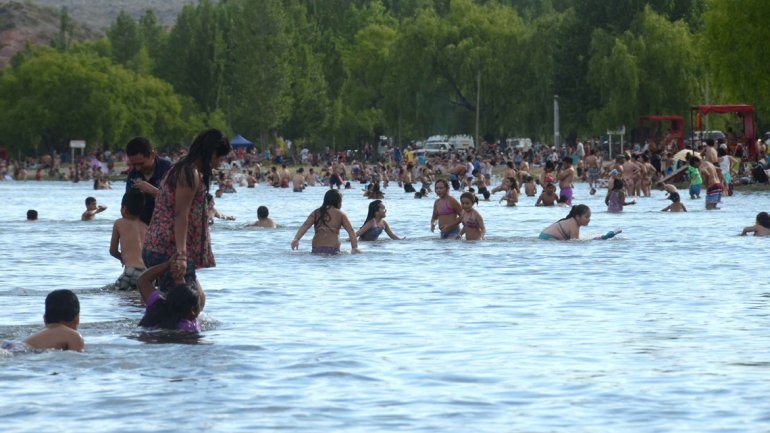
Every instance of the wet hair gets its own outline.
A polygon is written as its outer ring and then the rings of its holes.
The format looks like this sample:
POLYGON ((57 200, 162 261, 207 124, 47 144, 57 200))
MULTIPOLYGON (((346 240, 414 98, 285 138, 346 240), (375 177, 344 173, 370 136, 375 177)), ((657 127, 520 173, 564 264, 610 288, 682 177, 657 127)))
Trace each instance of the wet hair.
POLYGON ((671 194, 670 192, 667 198, 673 202, 673 203, 677 203, 680 202, 680 197, 679 193, 675 192, 672 192, 671 194))
POLYGON ((175 189, 180 176, 184 176, 185 183, 188 185, 194 185, 194 175, 195 163, 200 161, 201 165, 201 173, 203 177, 203 181, 206 191, 208 192, 212 173, 211 160, 213 155, 226 156, 231 150, 230 144, 226 136, 220 131, 216 129, 206 129, 199 133, 193 141, 186 155, 171 167, 167 176, 166 180, 173 189, 175 189))
POLYGON ((688 164, 693 166, 701 161, 697 156, 691 155, 688 161, 690 163, 688 164))
POLYGON ((32 209, 29 209, 26 214, 27 220, 33 221, 38 219, 38 213, 36 210, 32 209))
POLYGON ((756 222, 762 227, 770 229, 770 215, 766 212, 761 212, 757 214, 756 218, 756 222))
POLYGON ((158 300, 146 313, 139 323, 139 326, 166 329, 177 329, 179 321, 190 318, 191 313, 200 306, 200 297, 195 283, 187 284, 175 284, 170 287, 166 295, 165 299, 158 300))
POLYGON ((551 183, 547 183, 545 187, 544 187, 545 189, 552 188, 555 190, 556 188, 555 184, 551 183))
POLYGON ((124 194, 121 202, 121 206, 125 207, 128 214, 135 216, 139 216, 142 212, 144 208, 145 204, 145 199, 144 195, 141 191, 132 188, 130 191, 124 194))
POLYGON ((382 200, 377 200, 371 201, 368 207, 368 211, 367 216, 364 222, 361 227, 363 227, 369 220, 374 219, 375 215, 379 210, 382 205, 382 200))
POLYGON ((322 206, 315 210, 315 221, 314 226, 317 227, 321 224, 327 225, 331 218, 329 214, 329 210, 332 206, 337 209, 341 208, 342 195, 338 190, 330 189, 325 193, 322 206))
POLYGON ((421 198, 426 196, 427 195, 427 191, 425 188, 421 188, 418 192, 415 193, 414 198, 421 198))
POLYGON ((532 181, 535 179, 531 176, 525 176, 525 183, 527 183, 532 181))
POLYGON ((257 210, 257 215, 258 219, 263 219, 268 218, 269 212, 268 208, 265 206, 259 206, 257 210))
POLYGON ((518 191, 518 183, 515 177, 508 177, 507 179, 509 183, 509 187, 513 189, 517 189, 518 191))
POLYGON ((96 199, 93 197, 87 197, 85 200, 85 204, 87 205, 91 204, 95 204, 96 203, 96 199))
POLYGON ((44 321, 46 325, 55 323, 72 322, 79 315, 80 309, 79 301, 77 295, 72 291, 65 289, 51 291, 46 297, 45 302, 45 308, 44 321))
POLYGON ((613 182, 612 190, 614 191, 617 190, 622 190, 623 188, 623 180, 619 179, 614 179, 613 182))
POLYGON ((462 202, 462 199, 466 199, 470 200, 471 203, 477 202, 477 198, 476 197, 473 193, 469 192, 465 192, 461 194, 460 199, 462 202))
POLYGON ((566 217, 558 221, 569 220, 567 219, 583 216, 591 211, 588 206, 583 204, 572 206, 570 211, 566 217))
POLYGON ((449 184, 447 180, 443 179, 439 179, 435 181, 435 185, 436 187, 439 183, 443 183, 444 187, 448 190, 449 190, 449 184))
POLYGON ((150 156, 153 150, 150 142, 147 138, 139 136, 132 139, 127 143, 126 148, 126 154, 128 157, 140 154, 146 157, 150 156))

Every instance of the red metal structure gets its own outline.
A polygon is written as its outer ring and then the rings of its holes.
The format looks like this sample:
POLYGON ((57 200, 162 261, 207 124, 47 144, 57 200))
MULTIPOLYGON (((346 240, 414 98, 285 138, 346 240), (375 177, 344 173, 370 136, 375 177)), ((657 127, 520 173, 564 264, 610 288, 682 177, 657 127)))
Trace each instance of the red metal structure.
POLYGON ((640 126, 639 130, 642 136, 638 137, 638 141, 642 142, 646 140, 650 141, 651 148, 653 142, 659 145, 665 145, 672 141, 676 142, 678 149, 683 149, 685 145, 684 142, 683 116, 673 115, 649 115, 639 117, 640 126), (663 134, 657 134, 647 125, 652 123, 669 123, 668 131, 663 134))
POLYGON ((691 107, 691 121, 693 126, 693 141, 694 139, 694 130, 702 130, 702 117, 713 113, 724 114, 734 113, 743 120, 743 135, 733 143, 728 141, 729 150, 740 157, 748 148, 748 156, 753 160, 757 160, 756 131, 756 119, 755 110, 752 105, 699 105, 691 107), (742 146, 740 151, 738 145, 742 146))

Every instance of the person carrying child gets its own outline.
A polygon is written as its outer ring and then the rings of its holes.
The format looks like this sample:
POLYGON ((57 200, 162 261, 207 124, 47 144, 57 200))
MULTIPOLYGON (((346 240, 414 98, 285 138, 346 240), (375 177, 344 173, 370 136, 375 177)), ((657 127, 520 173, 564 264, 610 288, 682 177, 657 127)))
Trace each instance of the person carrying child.
POLYGON ((143 241, 147 231, 147 226, 141 219, 141 214, 145 206, 145 195, 137 189, 132 189, 124 194, 121 204, 121 218, 115 221, 113 225, 112 235, 109 250, 110 255, 119 260, 124 267, 123 273, 115 283, 115 287, 120 290, 133 290, 137 288, 137 280, 145 269, 145 265, 142 256, 143 241))

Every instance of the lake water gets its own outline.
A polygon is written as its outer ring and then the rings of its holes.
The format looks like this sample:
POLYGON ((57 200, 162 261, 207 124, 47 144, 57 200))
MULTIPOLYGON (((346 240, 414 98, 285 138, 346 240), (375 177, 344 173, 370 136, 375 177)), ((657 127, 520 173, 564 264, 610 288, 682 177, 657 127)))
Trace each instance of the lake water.
MULTIPOLYGON (((767 192, 740 193, 724 199, 721 210, 705 212, 703 201, 684 200, 691 213, 659 213, 669 202, 657 191, 619 215, 605 213, 604 191, 590 197, 584 184, 576 186, 575 201, 593 207, 591 226, 582 229, 584 238, 621 226, 625 232, 610 241, 548 242, 535 239, 541 230, 567 213, 565 208, 534 208, 534 198, 523 197, 518 208, 485 201, 478 207, 487 222, 488 240, 480 242, 439 241, 429 230, 433 199, 416 200, 393 187, 386 191, 387 218, 394 231, 408 240, 362 243, 363 254, 328 257, 309 255, 312 229, 293 252, 289 242, 310 211, 321 205, 324 187, 298 193, 260 185, 217 200, 218 210, 238 218, 212 226, 213 249, 219 266, 198 272, 208 296, 201 338, 184 341, 148 336, 135 326, 143 313, 136 294, 101 290, 121 273, 120 264, 108 254, 112 221, 118 217, 123 183, 108 191, 91 191, 89 183, 0 182, 0 303, 0 340, 20 340, 41 327, 45 295, 52 289, 72 288, 81 301, 81 329, 87 345, 84 353, 51 351, 0 356, 0 430, 4 432, 176 432, 191 429, 221 432, 288 431, 327 432, 769 432, 770 412, 765 404, 770 363, 770 291, 767 283, 768 239, 736 236, 770 203, 767 192), (282 227, 272 230, 246 228, 262 204, 282 227), (110 208, 91 222, 78 221, 89 194, 110 208), (23 222, 28 208, 40 211, 38 223, 23 222)), ((359 190, 344 191, 343 208, 356 228, 362 224, 368 203, 359 190)))

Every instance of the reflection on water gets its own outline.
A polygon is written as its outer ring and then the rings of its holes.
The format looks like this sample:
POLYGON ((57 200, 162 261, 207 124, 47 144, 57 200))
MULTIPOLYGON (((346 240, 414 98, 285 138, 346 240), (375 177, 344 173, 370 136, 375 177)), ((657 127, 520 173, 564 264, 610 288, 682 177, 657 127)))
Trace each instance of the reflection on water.
MULTIPOLYGON (((81 299, 81 330, 88 344, 86 353, 44 352, 0 358, 0 386, 3 396, 3 431, 174 431, 193 422, 213 431, 440 431, 444 432, 557 431, 760 431, 768 429, 768 417, 761 404, 768 361, 767 239, 736 236, 768 204, 768 193, 740 193, 725 200, 720 211, 705 212, 702 201, 684 201, 691 212, 682 215, 658 212, 669 203, 660 192, 617 215, 606 213, 602 193, 591 197, 582 184, 575 189, 576 201, 591 206, 594 213, 584 238, 621 226, 623 235, 606 242, 541 242, 535 238, 542 229, 568 212, 561 208, 533 208, 534 198, 523 198, 517 209, 483 201, 478 208, 485 219, 489 238, 482 242, 440 241, 429 229, 433 199, 418 200, 393 188, 385 191, 389 224, 407 240, 362 243, 362 255, 310 256, 310 233, 294 253, 288 245, 299 225, 322 200, 323 187, 296 193, 261 186, 227 195, 216 202, 220 212, 238 217, 236 221, 217 221, 211 232, 218 266, 198 273, 208 298, 201 335, 143 331, 135 327, 144 310, 136 294, 102 290, 120 275, 120 264, 107 253, 113 220, 118 217, 122 190, 92 191, 85 184, 0 182, 4 205, 0 217, 0 299, 5 313, 0 319, 0 340, 20 340, 42 326, 43 300, 48 291, 59 288, 73 289, 81 299), (91 195, 110 207, 90 224, 78 221, 84 197, 91 195), (264 204, 281 227, 275 230, 247 228, 264 204), (40 211, 38 223, 23 222, 28 208, 40 211), (158 410, 158 404, 183 410, 158 410)), ((356 227, 363 223, 368 203, 356 189, 344 192, 343 209, 356 227)))

